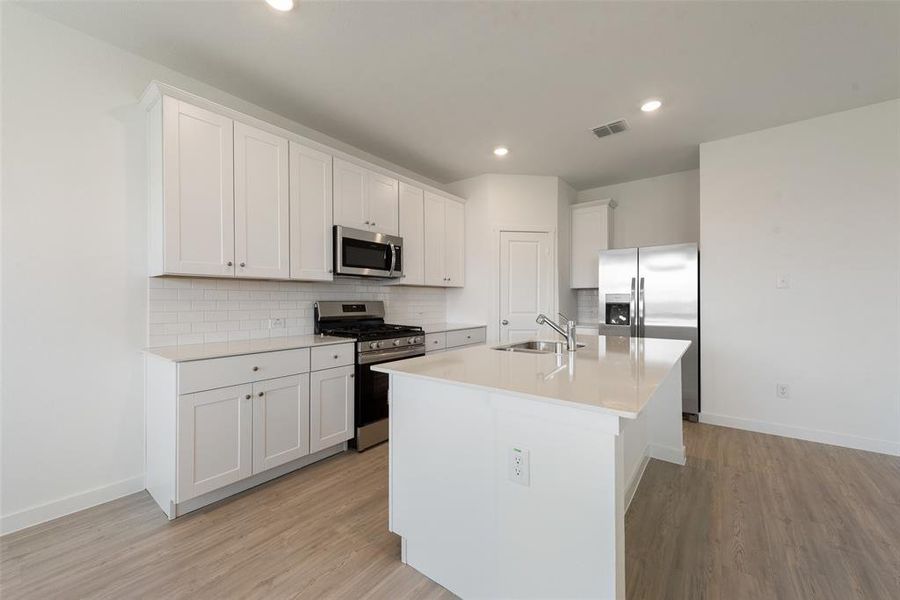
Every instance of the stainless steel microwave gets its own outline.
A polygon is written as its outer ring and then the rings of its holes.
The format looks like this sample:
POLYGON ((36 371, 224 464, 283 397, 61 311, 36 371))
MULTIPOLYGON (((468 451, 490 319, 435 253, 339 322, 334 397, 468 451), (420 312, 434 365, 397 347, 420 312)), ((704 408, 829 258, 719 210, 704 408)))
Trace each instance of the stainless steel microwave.
POLYGON ((401 237, 350 228, 337 225, 334 229, 334 271, 336 275, 388 278, 399 278, 403 276, 402 241, 401 237))

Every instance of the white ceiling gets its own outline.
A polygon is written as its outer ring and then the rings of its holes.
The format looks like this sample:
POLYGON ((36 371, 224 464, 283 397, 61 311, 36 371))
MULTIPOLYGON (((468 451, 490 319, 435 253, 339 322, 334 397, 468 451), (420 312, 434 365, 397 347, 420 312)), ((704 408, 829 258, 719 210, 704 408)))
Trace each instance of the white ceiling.
POLYGON ((237 2, 45 2, 29 4, 30 9, 201 80, 376 155, 443 182, 490 172, 559 175, 580 189, 698 167, 698 143, 894 98, 900 97, 900 3, 624 2, 620 3, 328 2, 301 1, 292 13, 277 14, 260 0, 237 2), (626 117, 633 129, 599 141, 589 132, 595 125, 626 117), (639 112, 641 100, 661 96, 665 105, 656 115, 639 112), (505 159, 495 158, 490 151, 499 143, 511 148, 505 159))

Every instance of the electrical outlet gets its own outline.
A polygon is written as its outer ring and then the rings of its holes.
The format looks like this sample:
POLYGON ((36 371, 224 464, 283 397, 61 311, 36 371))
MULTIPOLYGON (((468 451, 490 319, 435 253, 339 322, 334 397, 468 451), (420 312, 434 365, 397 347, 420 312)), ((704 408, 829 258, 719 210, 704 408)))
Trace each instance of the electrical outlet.
POLYGON ((508 476, 510 481, 526 486, 530 486, 530 468, 529 451, 518 448, 510 448, 509 453, 508 476))
POLYGON ((790 398, 790 385, 782 383, 776 383, 776 394, 778 398, 782 399, 786 399, 790 398))
POLYGON ((788 275, 784 274, 780 274, 776 276, 776 289, 790 289, 790 280, 788 275))
POLYGON ((268 320, 268 329, 277 329, 284 328, 285 324, 283 318, 272 318, 268 320))

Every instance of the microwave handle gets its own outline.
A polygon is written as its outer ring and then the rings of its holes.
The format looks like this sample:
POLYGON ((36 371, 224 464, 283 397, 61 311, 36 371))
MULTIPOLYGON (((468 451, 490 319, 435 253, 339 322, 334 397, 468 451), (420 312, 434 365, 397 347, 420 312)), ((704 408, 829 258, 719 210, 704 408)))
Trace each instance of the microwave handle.
POLYGON ((391 260, 390 269, 388 277, 393 277, 393 273, 395 269, 396 261, 396 249, 393 243, 389 244, 391 251, 391 260))

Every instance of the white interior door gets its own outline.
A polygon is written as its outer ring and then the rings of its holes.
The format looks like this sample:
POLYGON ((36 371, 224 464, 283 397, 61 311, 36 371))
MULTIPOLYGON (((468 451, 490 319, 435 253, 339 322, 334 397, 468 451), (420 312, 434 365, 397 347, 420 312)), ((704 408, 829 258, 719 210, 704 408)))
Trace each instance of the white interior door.
POLYGON ((289 278, 289 173, 288 140, 239 122, 234 122, 234 240, 237 265, 236 275, 240 277, 289 278))
POLYGON ((500 235, 500 343, 509 343, 539 338, 540 328, 535 321, 539 313, 544 313, 552 317, 553 258, 551 254, 550 234, 546 232, 526 232, 502 231, 500 235))

